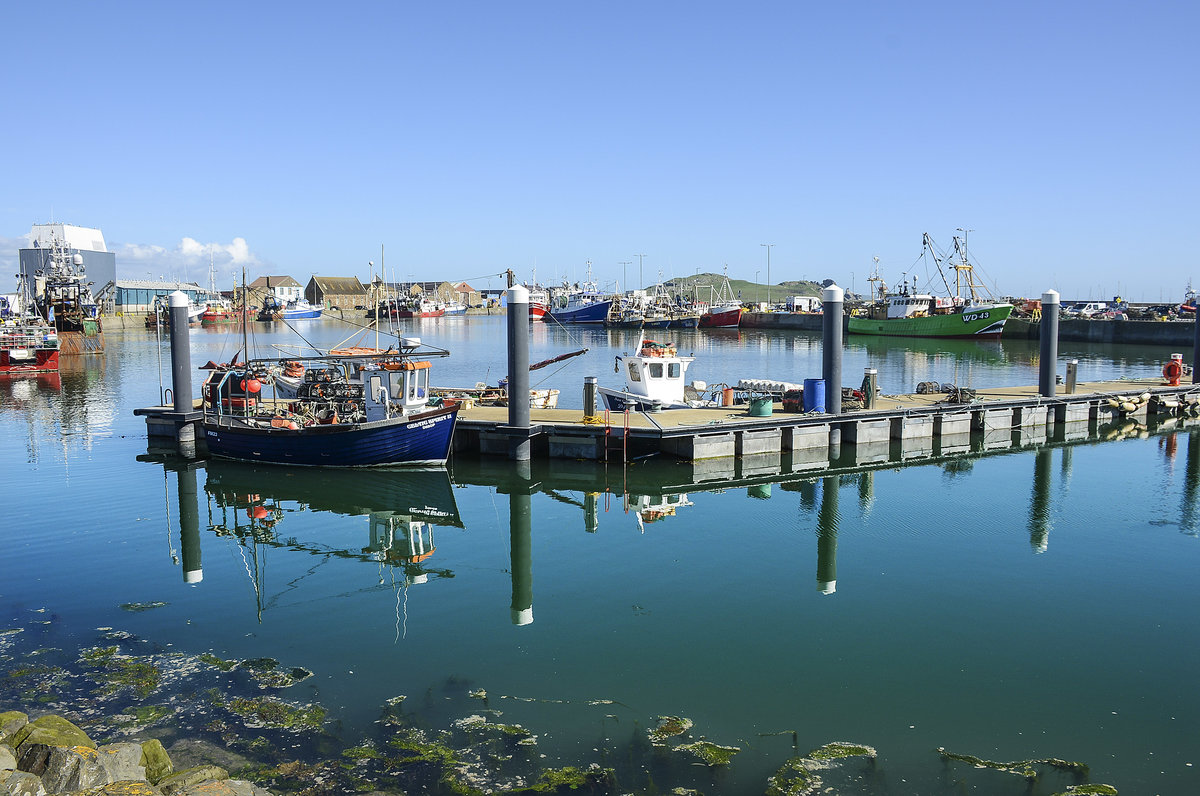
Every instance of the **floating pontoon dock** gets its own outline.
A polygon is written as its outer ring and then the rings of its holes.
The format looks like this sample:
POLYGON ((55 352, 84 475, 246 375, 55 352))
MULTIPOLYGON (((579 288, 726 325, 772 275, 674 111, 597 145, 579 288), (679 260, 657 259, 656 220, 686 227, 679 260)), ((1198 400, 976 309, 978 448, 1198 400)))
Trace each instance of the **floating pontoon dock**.
MULTIPOLYGON (((687 460, 791 451, 828 451, 832 431, 840 429, 842 445, 887 447, 894 442, 916 451, 962 446, 973 434, 997 445, 1016 432, 1024 444, 1063 435, 1080 438, 1096 434, 1101 426, 1129 419, 1144 421, 1150 415, 1165 417, 1200 411, 1200 385, 1164 386, 1162 378, 1079 383, 1074 393, 1049 398, 1040 396, 1036 386, 976 390, 969 402, 951 402, 946 393, 881 395, 871 410, 848 411, 839 415, 784 412, 780 403, 773 404, 771 416, 750 416, 747 406, 670 410, 653 413, 609 413, 586 417, 581 409, 530 410, 530 440, 532 457, 622 461, 662 452, 687 460)), ((506 407, 474 407, 460 411, 454 445, 455 452, 507 456, 515 429, 508 426, 506 407)))

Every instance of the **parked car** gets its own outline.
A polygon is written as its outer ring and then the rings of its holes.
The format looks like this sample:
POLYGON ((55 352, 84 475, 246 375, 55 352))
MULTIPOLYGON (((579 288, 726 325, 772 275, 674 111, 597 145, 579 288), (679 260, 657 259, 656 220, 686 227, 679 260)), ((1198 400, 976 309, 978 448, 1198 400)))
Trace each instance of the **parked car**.
POLYGON ((1089 318, 1108 310, 1107 303, 1101 302, 1088 302, 1086 303, 1076 304, 1068 308, 1064 308, 1061 313, 1063 317, 1089 318))

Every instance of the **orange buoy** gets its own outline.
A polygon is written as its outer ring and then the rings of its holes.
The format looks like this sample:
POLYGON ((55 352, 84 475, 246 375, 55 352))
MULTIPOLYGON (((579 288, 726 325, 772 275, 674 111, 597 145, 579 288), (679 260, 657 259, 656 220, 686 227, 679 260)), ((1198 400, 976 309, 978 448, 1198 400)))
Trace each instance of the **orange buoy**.
POLYGON ((1180 386, 1180 380, 1183 371, 1182 362, 1182 354, 1172 354, 1171 358, 1163 367, 1162 372, 1164 377, 1167 381, 1167 386, 1180 386))

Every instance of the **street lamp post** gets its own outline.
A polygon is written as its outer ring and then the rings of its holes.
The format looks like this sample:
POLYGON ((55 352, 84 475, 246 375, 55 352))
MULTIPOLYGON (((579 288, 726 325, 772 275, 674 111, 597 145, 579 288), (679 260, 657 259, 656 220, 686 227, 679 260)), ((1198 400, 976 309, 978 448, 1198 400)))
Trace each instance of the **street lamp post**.
POLYGON ((644 288, 644 283, 642 273, 642 262, 644 257, 648 255, 644 254, 636 254, 639 258, 639 289, 644 288))
POLYGON ((760 270, 756 269, 755 274, 755 283, 756 287, 755 294, 755 298, 757 299, 758 294, 757 290, 760 285, 758 281, 760 270))
POLYGON ((626 278, 626 266, 633 263, 630 261, 620 261, 619 264, 623 265, 623 270, 622 283, 626 292, 628 289, 626 278))
POLYGON ((771 248, 776 244, 769 244, 765 243, 759 245, 766 247, 767 251, 767 275, 768 279, 767 290, 767 298, 768 310, 770 309, 771 299, 771 287, 770 264, 770 256, 771 248))

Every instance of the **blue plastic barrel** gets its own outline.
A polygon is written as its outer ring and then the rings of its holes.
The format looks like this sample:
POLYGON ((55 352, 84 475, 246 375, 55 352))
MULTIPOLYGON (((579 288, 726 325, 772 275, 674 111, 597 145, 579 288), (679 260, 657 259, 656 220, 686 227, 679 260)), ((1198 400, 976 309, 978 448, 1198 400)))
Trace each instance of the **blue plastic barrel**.
POLYGON ((825 412, 825 383, 823 379, 804 379, 803 384, 803 412, 825 412))

